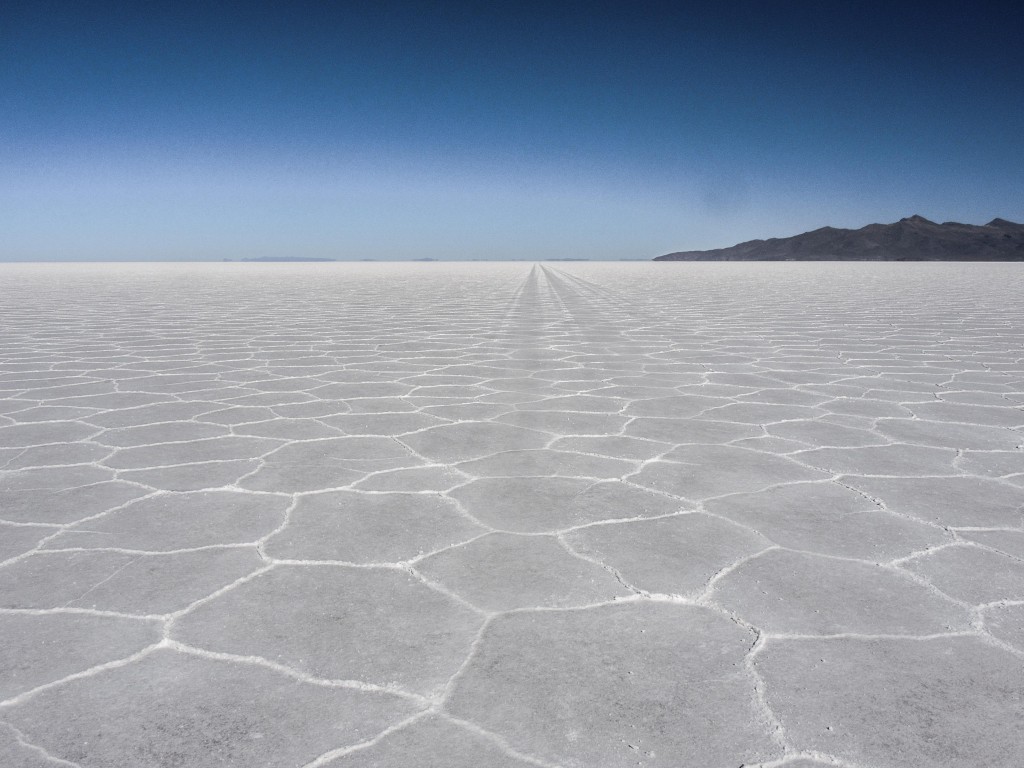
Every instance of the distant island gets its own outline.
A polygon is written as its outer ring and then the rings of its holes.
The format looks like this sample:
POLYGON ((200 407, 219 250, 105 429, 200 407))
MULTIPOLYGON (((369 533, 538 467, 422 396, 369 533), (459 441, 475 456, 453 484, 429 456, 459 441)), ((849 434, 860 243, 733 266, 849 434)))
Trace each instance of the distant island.
POLYGON ((323 258, 301 257, 258 257, 254 258, 243 258, 239 261, 246 262, 333 262, 337 259, 323 258))
POLYGON ((848 261, 1024 261, 1024 225, 997 218, 984 225, 972 225, 953 222, 935 223, 915 214, 891 224, 871 224, 859 229, 825 227, 790 237, 747 241, 731 247, 711 250, 676 252, 657 257, 654 261, 804 261, 825 260, 848 261))

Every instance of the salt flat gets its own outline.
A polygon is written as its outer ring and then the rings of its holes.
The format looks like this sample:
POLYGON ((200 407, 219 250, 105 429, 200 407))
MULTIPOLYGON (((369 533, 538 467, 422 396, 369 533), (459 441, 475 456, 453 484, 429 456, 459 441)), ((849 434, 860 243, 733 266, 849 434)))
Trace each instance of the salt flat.
POLYGON ((1020 766, 1024 743, 1024 267, 1013 264, 336 264, 3 265, 0 284, 0 766, 358 767, 617 766, 769 767, 1020 766))

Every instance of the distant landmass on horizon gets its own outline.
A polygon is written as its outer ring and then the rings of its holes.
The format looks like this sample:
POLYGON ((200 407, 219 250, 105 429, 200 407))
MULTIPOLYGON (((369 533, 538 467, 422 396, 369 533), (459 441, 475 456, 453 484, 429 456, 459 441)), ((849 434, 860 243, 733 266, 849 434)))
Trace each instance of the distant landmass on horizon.
MULTIPOLYGON (((287 257, 281 256, 279 257, 264 257, 242 258, 238 261, 247 262, 332 262, 337 259, 325 258, 303 257, 287 257)), ((231 259, 224 259, 224 261, 231 261, 231 259)))
POLYGON ((824 227, 790 237, 747 241, 731 247, 711 250, 676 252, 657 257, 654 261, 802 261, 825 260, 850 261, 1024 261, 1024 226, 998 217, 984 225, 972 225, 953 222, 936 223, 915 215, 890 224, 871 224, 859 229, 824 227))

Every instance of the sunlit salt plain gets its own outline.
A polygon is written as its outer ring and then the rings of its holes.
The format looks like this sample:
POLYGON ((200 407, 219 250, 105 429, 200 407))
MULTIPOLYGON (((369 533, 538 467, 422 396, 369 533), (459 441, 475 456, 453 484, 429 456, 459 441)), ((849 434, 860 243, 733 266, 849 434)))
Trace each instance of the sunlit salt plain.
POLYGON ((0 279, 0 765, 15 767, 547 767, 1020 766, 1024 746, 1024 264, 601 264, 525 263, 343 264, 3 265, 0 279))

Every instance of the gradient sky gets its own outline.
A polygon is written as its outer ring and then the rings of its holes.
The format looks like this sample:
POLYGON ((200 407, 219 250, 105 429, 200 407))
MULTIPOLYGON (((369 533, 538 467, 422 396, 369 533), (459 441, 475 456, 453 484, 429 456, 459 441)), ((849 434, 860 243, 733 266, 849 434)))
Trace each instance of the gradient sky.
POLYGON ((7 0, 0 9, 0 260, 216 259, 279 256, 337 258, 650 258, 669 251, 727 246, 754 237, 783 236, 825 225, 856 226, 916 214, 980 224, 996 216, 1024 222, 1024 61, 1019 10, 1009 3, 734 2, 722 3, 569 2, 459 3, 432 2, 106 3, 7 0))

